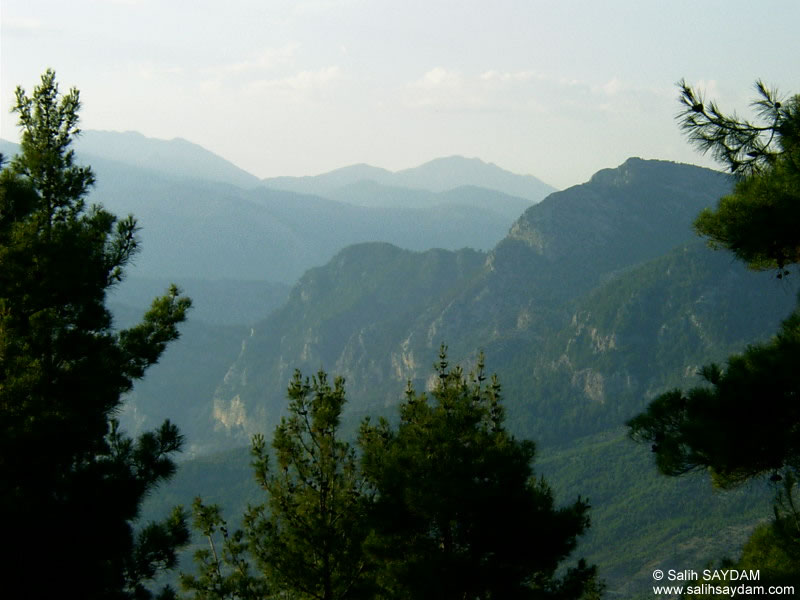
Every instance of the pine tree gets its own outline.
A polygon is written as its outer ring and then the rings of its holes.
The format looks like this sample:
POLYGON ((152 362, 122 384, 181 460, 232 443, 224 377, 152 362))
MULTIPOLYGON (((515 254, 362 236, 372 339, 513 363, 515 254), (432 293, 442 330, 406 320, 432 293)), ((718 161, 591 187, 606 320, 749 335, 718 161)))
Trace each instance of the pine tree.
POLYGON ((370 497, 352 446, 339 438, 340 417, 346 400, 344 380, 336 377, 332 386, 323 370, 309 380, 296 371, 288 389, 289 413, 275 430, 272 442, 273 466, 263 434, 254 436, 252 450, 256 480, 267 495, 266 503, 248 508, 242 529, 229 534, 218 506, 205 506, 199 499, 194 506, 195 524, 209 541, 210 549, 197 552, 194 557, 202 570, 199 576, 182 575, 182 586, 199 600, 212 599, 248 600, 272 596, 302 599, 339 600, 373 598, 372 574, 362 548, 368 529, 367 513, 370 497), (221 544, 213 538, 218 530, 222 536, 221 544), (250 564, 258 570, 256 575, 250 574, 250 564))
POLYGON ((123 434, 114 418, 132 385, 178 335, 178 327, 191 303, 173 286, 166 296, 156 299, 139 326, 116 332, 104 301, 107 290, 123 278, 125 268, 137 250, 137 224, 131 216, 120 220, 98 206, 87 207, 85 200, 95 180, 90 168, 75 165, 71 143, 78 133, 79 91, 60 95, 53 70, 48 70, 30 97, 17 87, 15 108, 22 131, 20 153, 0 173, 0 447, 0 508, 4 517, 6 557, 2 563, 4 590, 19 598, 55 598, 73 594, 85 598, 149 598, 145 585, 160 569, 175 566, 175 549, 189 538, 183 513, 178 510, 167 520, 134 530, 142 500, 158 483, 169 478, 176 468, 169 456, 181 448, 182 439, 176 427, 168 422, 134 441, 123 434))
POLYGON ((205 505, 199 497, 193 503, 193 526, 207 539, 209 547, 197 550, 194 554, 194 559, 199 571, 197 575, 182 573, 180 579, 183 590, 192 593, 193 600, 263 600, 270 597, 270 585, 261 573, 251 574, 251 561, 249 555, 249 545, 242 530, 238 529, 231 533, 218 505, 205 505))
POLYGON ((255 436, 253 444, 254 467, 257 481, 269 496, 267 503, 251 509, 245 517, 245 528, 255 560, 269 581, 292 597, 303 599, 340 600, 372 597, 369 567, 362 551, 362 544, 368 532, 366 513, 369 501, 369 495, 352 446, 339 438, 338 429, 346 397, 343 377, 336 377, 331 387, 326 373, 321 371, 309 380, 296 371, 288 389, 289 414, 276 429, 272 443, 276 465, 271 467, 263 436, 255 436))
MULTIPOLYGON (((652 444, 660 471, 674 475, 697 469, 710 469, 718 485, 734 485, 755 476, 785 468, 800 469, 800 416, 795 399, 800 393, 800 382, 792 366, 800 356, 800 313, 799 309, 784 322, 778 335, 766 343, 750 346, 744 353, 729 357, 727 369, 711 364, 699 372, 707 383, 687 391, 673 390, 656 398, 645 412, 628 422, 633 439, 652 444)), ((721 199, 716 209, 702 211, 695 224, 697 231, 708 238, 711 246, 726 248, 754 269, 777 269, 779 279, 789 274, 788 267, 800 261, 800 95, 786 100, 759 81, 756 85, 759 97, 753 104, 763 122, 754 123, 723 113, 716 103, 707 103, 689 86, 681 81, 682 126, 692 140, 703 152, 709 151, 738 177, 733 193, 721 199)))
POLYGON ((374 529, 366 545, 379 570, 383 597, 424 599, 535 598, 595 598, 601 591, 594 569, 582 561, 559 576, 556 571, 576 546, 576 538, 589 527, 588 504, 580 499, 564 508, 556 508, 552 492, 544 480, 534 478, 531 465, 536 451, 533 442, 516 440, 506 432, 497 377, 486 381, 482 356, 475 371, 466 377, 459 367, 449 368, 443 346, 436 370, 436 384, 430 397, 418 393, 409 385, 396 430, 385 419, 375 425, 365 421, 360 432, 364 474, 378 492, 371 518, 374 529))
MULTIPOLYGON (((656 397, 643 413, 627 422, 632 439, 651 445, 660 472, 675 476, 694 470, 708 470, 716 487, 731 487, 766 475, 776 486, 775 517, 771 536, 759 535, 759 545, 768 540, 784 540, 782 554, 800 558, 800 512, 796 507, 796 484, 800 470, 800 378, 796 367, 800 358, 800 306, 782 324, 779 332, 769 341, 749 346, 744 352, 730 356, 725 367, 710 363, 699 371, 704 383, 687 391, 675 389, 656 397)), ((689 86, 681 81, 681 124, 691 140, 702 152, 710 152, 737 178, 733 192, 719 201, 717 208, 704 210, 694 223, 698 232, 708 238, 710 246, 727 249, 753 269, 776 269, 778 279, 790 275, 790 267, 800 263, 800 94, 784 100, 760 81, 756 85, 758 97, 753 103, 760 121, 755 123, 723 112, 715 102, 708 103, 689 86)))
POLYGON ((707 237, 711 246, 725 248, 754 269, 778 269, 778 277, 786 276, 785 267, 800 262, 800 235, 796 226, 800 220, 800 94, 786 99, 760 81, 756 83, 758 97, 752 104, 761 120, 755 123, 723 112, 715 102, 705 103, 702 96, 685 83, 681 82, 681 102, 684 108, 680 116, 681 125, 691 141, 703 152, 710 153, 738 178, 733 193, 721 199, 716 209, 705 209, 694 223, 698 233, 707 237))

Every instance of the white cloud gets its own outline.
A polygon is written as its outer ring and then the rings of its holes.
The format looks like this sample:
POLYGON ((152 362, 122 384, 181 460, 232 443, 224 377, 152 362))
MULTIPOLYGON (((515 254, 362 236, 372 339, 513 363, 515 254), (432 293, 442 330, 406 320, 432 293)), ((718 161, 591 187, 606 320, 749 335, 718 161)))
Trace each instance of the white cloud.
POLYGON ((411 108, 450 111, 476 111, 546 115, 558 121, 575 119, 585 123, 599 113, 630 114, 643 111, 654 102, 671 102, 675 97, 674 89, 642 87, 613 76, 602 84, 549 75, 533 70, 513 70, 491 69, 478 74, 466 74, 441 67, 437 67, 426 72, 421 78, 406 85, 406 105, 411 108))
POLYGON ((333 83, 341 78, 341 69, 337 66, 331 66, 314 71, 308 70, 304 70, 292 75, 286 77, 271 79, 264 79, 252 81, 245 86, 249 91, 274 90, 279 90, 295 92, 301 92, 319 89, 333 83))
POLYGON ((5 31, 15 33, 31 33, 40 32, 45 28, 40 20, 35 18, 25 17, 6 17, 2 19, 2 29, 5 31))
POLYGON ((177 66, 160 65, 152 62, 140 62, 131 65, 131 69, 140 79, 151 80, 166 77, 170 78, 176 76, 182 75, 186 72, 183 67, 177 66))
POLYGON ((463 81, 461 75, 457 72, 453 71, 449 71, 441 67, 436 67, 425 73, 423 77, 412 84, 413 87, 424 88, 430 89, 443 87, 454 88, 462 85, 463 81))
POLYGON ((623 86, 622 82, 618 78, 614 77, 604 85, 600 86, 600 90, 607 96, 614 96, 618 94, 621 90, 623 86))
POLYGON ((543 80, 545 76, 534 71, 502 72, 494 70, 483 72, 480 76, 481 81, 488 83, 522 83, 534 80, 543 80))
POLYGON ((265 71, 270 70, 293 63, 300 44, 295 42, 287 44, 279 48, 267 48, 262 50, 251 58, 204 69, 204 71, 220 75, 258 71, 265 71))
POLYGON ((142 5, 146 4, 148 0, 94 0, 95 2, 102 3, 118 5, 127 5, 129 6, 142 5))
POLYGON ((533 86, 542 81, 543 76, 531 70, 513 71, 489 70, 477 75, 466 75, 437 66, 425 73, 423 77, 407 85, 407 105, 411 107, 453 111, 498 111, 538 109, 536 105, 536 95, 531 91, 533 86))

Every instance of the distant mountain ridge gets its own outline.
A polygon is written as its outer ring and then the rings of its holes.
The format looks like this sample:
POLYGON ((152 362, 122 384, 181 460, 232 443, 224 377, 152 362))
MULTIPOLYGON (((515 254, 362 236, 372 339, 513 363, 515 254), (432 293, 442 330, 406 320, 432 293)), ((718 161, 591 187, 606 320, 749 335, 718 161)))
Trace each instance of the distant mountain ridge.
POLYGON ((270 432, 286 410, 285 384, 295 367, 307 375, 321 368, 346 378, 348 398, 346 422, 351 429, 362 415, 393 415, 408 380, 419 390, 429 388, 439 343, 448 344, 450 360, 469 370, 479 350, 485 351, 488 369, 499 374, 510 429, 518 436, 535 440, 553 460, 548 466, 548 480, 588 496, 601 519, 594 523, 585 547, 590 559, 598 561, 614 595, 642 598, 652 584, 652 571, 711 560, 710 550, 735 553, 755 520, 764 516, 769 493, 720 497, 711 493, 707 480, 690 484, 656 477, 648 451, 627 441, 621 425, 664 388, 697 384, 696 369, 771 333, 794 304, 794 285, 776 289, 774 274, 752 272, 726 255, 706 248, 690 228, 696 213, 730 191, 731 179, 718 172, 675 163, 631 159, 614 169, 604 170, 584 184, 554 194, 526 211, 490 253, 432 251, 413 253, 381 243, 347 247, 324 266, 308 271, 293 289, 286 304, 254 328, 216 391, 211 411, 217 433, 246 443, 251 433, 270 432))
MULTIPOLYGON (((91 165, 110 162, 122 164, 152 172, 171 178, 202 180, 231 185, 246 189, 262 185, 260 179, 203 147, 181 138, 169 140, 147 137, 140 133, 133 131, 122 132, 95 130, 83 130, 75 140, 74 147, 79 162, 91 165)), ((19 144, 0 139, 0 150, 8 159, 19 151, 19 144)))
POLYGON ((175 176, 193 179, 205 179, 233 185, 244 188, 251 188, 260 185, 260 179, 201 146, 180 138, 165 140, 147 137, 137 132, 130 131, 122 132, 91 130, 85 130, 78 138, 75 144, 76 153, 87 156, 87 162, 91 163, 91 156, 125 163, 175 176))
POLYGON ((476 186, 465 185, 439 192, 426 190, 384 185, 371 180, 362 180, 355 183, 348 184, 328 191, 325 197, 334 200, 367 207, 380 208, 399 206, 411 209, 427 209, 450 206, 457 207, 469 206, 481 210, 488 210, 504 216, 511 223, 533 203, 529 200, 494 190, 476 186))
MULTIPOLYGON (((101 203, 117 215, 133 214, 140 223, 143 251, 137 257, 133 275, 144 278, 269 280, 292 284, 306 269, 325 263, 338 251, 350 244, 372 241, 388 242, 417 251, 437 247, 455 250, 466 246, 486 251, 497 243, 530 201, 492 189, 462 185, 441 193, 395 186, 388 190, 377 183, 365 183, 364 177, 396 177, 391 172, 364 165, 345 168, 314 181, 330 180, 339 185, 358 177, 360 182, 327 197, 268 188, 253 176, 212 153, 185 140, 156 140, 137 133, 86 131, 79 137, 76 147, 78 163, 92 165, 98 181, 87 201, 101 203)), ((9 157, 18 151, 18 145, 0 140, 0 151, 9 157)), ((441 161, 441 168, 472 163, 463 159, 441 161)), ((436 170, 428 166, 426 175, 432 179, 436 170)), ((438 179, 453 177, 452 168, 438 179)), ((507 173, 494 166, 489 171, 507 173)))
MULTIPOLYGON (((235 397, 242 415, 256 409, 259 416, 243 417, 231 431, 242 431, 244 441, 258 427, 269 429, 278 417, 289 373, 282 367, 325 368, 347 376, 356 411, 378 398, 388 401, 410 380, 423 387, 429 373, 427 367, 440 342, 449 344, 454 360, 472 357, 479 347, 500 361, 520 360, 516 353, 541 346, 569 321, 571 305, 588 292, 641 263, 658 258, 677 246, 695 240, 690 224, 696 214, 730 189, 730 180, 720 173, 688 165, 632 159, 587 183, 551 195, 544 202, 530 207, 489 254, 471 258, 462 278, 452 280, 444 295, 427 290, 424 301, 406 319, 394 320, 389 316, 406 310, 408 300, 394 306, 392 299, 403 298, 407 288, 420 284, 416 272, 425 272, 429 254, 403 254, 369 245, 348 248, 323 267, 307 272, 294 288, 286 305, 256 327, 233 371, 246 374, 247 385, 236 385, 237 377, 226 378, 215 399, 220 415, 235 397), (360 293, 370 297, 374 278, 384 281, 381 296, 386 303, 379 319, 365 308, 350 313, 349 304, 361 302, 360 293), (395 262, 402 265, 418 263, 416 268, 406 267, 392 275, 395 262)), ((463 253, 457 252, 440 260, 464 261, 463 253)))
MULTIPOLYGON (((439 193, 465 186, 477 187, 497 191, 536 203, 557 189, 530 175, 518 175, 476 158, 467 158, 455 155, 432 160, 415 167, 394 172, 366 164, 349 165, 320 175, 295 177, 285 176, 261 179, 197 144, 181 138, 167 140, 148 137, 134 131, 83 130, 75 142, 76 153, 91 164, 95 158, 122 163, 150 170, 174 177, 215 181, 247 189, 263 185, 275 189, 342 200, 340 188, 363 182, 371 182, 384 186, 439 193)), ((9 157, 18 151, 18 144, 0 139, 0 151, 9 157)))
MULTIPOLYGON (((98 184, 88 202, 101 202, 118 214, 135 213, 143 226, 143 247, 129 284, 143 274, 155 279, 111 298, 124 304, 115 313, 123 324, 141 318, 140 303, 165 281, 191 276, 187 287, 204 297, 208 309, 258 315, 259 298, 276 310, 251 327, 234 320, 208 325, 190 315, 181 338, 130 394, 122 418, 131 432, 171 419, 187 434, 187 450, 199 453, 249 442, 250 433, 270 433, 286 409, 286 382, 296 367, 308 375, 322 368, 347 378, 348 405, 345 426, 351 429, 361 415, 392 414, 409 380, 420 390, 428 388, 439 343, 448 343, 450 360, 469 369, 481 349, 486 352, 488 371, 499 373, 510 430, 539 444, 556 494, 588 494, 593 506, 593 526, 585 541, 589 560, 597 561, 614 597, 644 597, 651 592, 653 568, 682 568, 736 550, 763 509, 744 511, 736 498, 711 495, 707 486, 658 478, 651 467, 649 449, 631 445, 620 425, 664 387, 697 383, 696 369, 772 332, 794 302, 793 288, 778 289, 772 274, 755 274, 698 241, 689 226, 697 213, 729 191, 732 180, 719 173, 687 165, 635 159, 597 173, 587 183, 551 194, 513 220, 487 208, 526 199, 466 183, 444 192, 418 188, 403 197, 402 179, 346 181, 351 175, 382 178, 384 170, 361 165, 339 172, 335 199, 193 176, 188 166, 170 168, 168 156, 161 167, 84 154, 98 173, 98 184), (304 272, 282 303, 286 287, 232 280, 282 278, 285 284, 304 272), (367 193, 372 206, 356 206, 341 199, 367 193), (235 304, 226 300, 227 286, 245 286, 235 304), (377 194, 398 194, 388 207, 377 194), (735 529, 737 537, 714 526, 721 522, 735 529), (721 552, 708 554, 710 539, 721 552)), ((207 473, 228 474, 228 466, 211 459, 207 471, 192 471, 192 493, 179 501, 187 504, 195 495, 226 494, 251 478, 250 472, 221 486, 207 473)), ((164 148, 179 151, 184 145, 170 142, 164 148)), ((450 166, 471 164, 458 157, 450 166)))
POLYGON ((471 186, 491 189, 535 203, 557 190, 531 175, 518 175, 505 170, 492 163, 487 163, 477 158, 467 158, 460 156, 451 156, 432 160, 416 167, 393 172, 363 164, 346 167, 316 176, 268 178, 262 181, 269 187, 302 193, 308 193, 329 197, 342 197, 340 188, 363 182, 372 182, 381 186, 401 187, 438 193, 465 186, 471 186))

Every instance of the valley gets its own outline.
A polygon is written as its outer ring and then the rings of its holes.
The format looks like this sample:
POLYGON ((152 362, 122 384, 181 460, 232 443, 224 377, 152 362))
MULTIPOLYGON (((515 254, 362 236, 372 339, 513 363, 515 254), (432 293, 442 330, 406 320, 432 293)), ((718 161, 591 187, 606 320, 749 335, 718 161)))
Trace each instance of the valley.
POLYGON ((150 429, 169 417, 188 439, 177 477, 146 503, 147 518, 200 495, 236 515, 258 498, 245 448, 255 433, 270 434, 286 411, 286 387, 295 368, 308 375, 320 369, 345 377, 348 397, 343 428, 352 437, 364 416, 393 418, 408 381, 418 389, 428 388, 437 348, 446 343, 452 361, 470 369, 481 350, 502 384, 509 429, 518 438, 535 440, 539 449, 535 470, 549 479, 561 503, 584 495, 592 504, 592 527, 577 552, 599 566, 611 597, 631 597, 647 589, 652 568, 677 568, 735 555, 754 525, 769 515, 770 488, 756 484, 733 493, 715 493, 702 475, 675 480, 657 476, 647 450, 628 441, 622 424, 666 388, 696 384, 699 367, 768 337, 794 306, 796 282, 748 271, 723 253, 710 251, 690 228, 695 215, 730 190, 731 180, 716 172, 692 166, 634 158, 598 173, 584 184, 561 191, 482 163, 451 157, 400 174, 361 165, 317 177, 257 181, 186 142, 153 142, 133 134, 87 134, 86 158, 99 173, 95 199, 120 214, 135 213, 140 220, 144 248, 129 276, 108 298, 119 327, 135 322, 151 298, 175 280, 196 302, 180 338, 129 395, 120 418, 131 434, 150 429), (475 174, 485 165, 486 179, 463 179, 464 169, 475 174), (202 157, 205 176, 191 169, 202 157), (125 163, 131 146, 139 160, 125 163))

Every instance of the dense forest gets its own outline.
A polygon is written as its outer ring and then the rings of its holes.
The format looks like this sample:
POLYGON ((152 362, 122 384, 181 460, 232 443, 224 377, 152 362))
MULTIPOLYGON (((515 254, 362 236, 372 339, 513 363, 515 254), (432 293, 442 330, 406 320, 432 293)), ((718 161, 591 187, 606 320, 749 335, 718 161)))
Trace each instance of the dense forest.
MULTIPOLYGON (((87 598, 549 598, 652 597, 653 572, 714 567, 760 573, 760 585, 797 586, 800 555, 797 498, 799 314, 795 311, 800 144, 800 96, 783 98, 759 82, 755 124, 729 114, 682 82, 680 123, 690 142, 715 157, 727 172, 635 157, 563 192, 484 163, 452 157, 395 174, 361 165, 315 178, 259 180, 192 147, 180 146, 184 160, 168 160, 177 150, 139 139, 135 161, 110 151, 115 136, 93 136, 81 151, 79 91, 60 92, 52 70, 29 95, 18 87, 14 109, 23 135, 0 161, 0 494, 13 553, 2 565, 11 597, 53 598, 72 588, 87 598), (142 222, 109 211, 131 197, 141 197, 142 222), (82 163, 94 146, 99 174, 82 163)), ((726 595, 721 585, 685 597, 726 595)))

